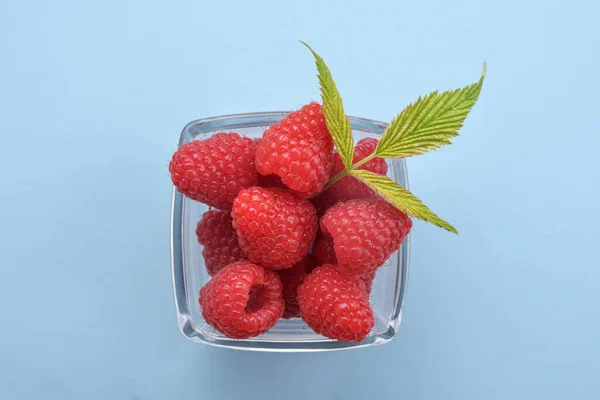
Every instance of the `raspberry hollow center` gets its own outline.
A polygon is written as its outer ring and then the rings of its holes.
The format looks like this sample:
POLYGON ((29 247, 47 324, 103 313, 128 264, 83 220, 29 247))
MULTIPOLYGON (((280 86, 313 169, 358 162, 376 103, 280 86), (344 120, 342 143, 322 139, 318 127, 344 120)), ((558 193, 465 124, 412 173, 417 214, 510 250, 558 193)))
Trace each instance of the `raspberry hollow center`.
POLYGON ((264 303, 264 297, 265 289, 264 285, 259 285, 251 287, 249 294, 249 298, 245 310, 246 313, 254 313, 262 308, 264 303))

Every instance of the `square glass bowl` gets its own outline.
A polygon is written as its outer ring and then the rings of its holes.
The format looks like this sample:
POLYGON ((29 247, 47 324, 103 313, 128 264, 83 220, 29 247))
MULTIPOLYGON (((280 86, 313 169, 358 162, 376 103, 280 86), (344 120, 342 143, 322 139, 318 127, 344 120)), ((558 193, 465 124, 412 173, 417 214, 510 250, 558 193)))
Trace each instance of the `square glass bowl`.
MULTIPOLYGON (((184 336, 195 342, 236 349, 262 351, 321 351, 356 348, 389 342, 395 335, 400 326, 408 281, 410 236, 405 239, 401 246, 378 271, 373 285, 370 299, 376 322, 368 337, 360 343, 341 343, 314 333, 301 319, 282 319, 266 333, 258 337, 241 340, 229 339, 217 331, 203 320, 198 303, 199 289, 206 284, 210 278, 206 271, 202 254, 202 247, 197 241, 195 232, 196 224, 208 209, 207 205, 188 199, 174 189, 172 200, 171 229, 171 245, 172 273, 178 324, 184 336)), ((287 112, 266 112, 248 114, 230 115, 196 120, 185 126, 180 137, 179 146, 196 139, 204 139, 217 132, 224 131, 233 131, 251 138, 261 137, 265 129, 285 116, 287 112)), ((386 127, 386 123, 359 118, 349 117, 355 141, 368 137, 379 138, 386 127)), ((408 188, 406 165, 403 159, 388 160, 388 176, 403 187, 408 188)))

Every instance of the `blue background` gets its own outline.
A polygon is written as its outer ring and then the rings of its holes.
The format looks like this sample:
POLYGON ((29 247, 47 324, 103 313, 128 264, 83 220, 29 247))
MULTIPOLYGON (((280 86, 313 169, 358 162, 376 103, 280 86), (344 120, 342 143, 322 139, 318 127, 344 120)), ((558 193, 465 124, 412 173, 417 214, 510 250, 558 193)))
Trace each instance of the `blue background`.
POLYGON ((597 399, 600 395, 600 348, 599 175, 597 156, 600 145, 598 51, 600 47, 599 6, 593 1, 416 1, 410 2, 234 1, 1 1, 0 6, 0 299, 0 399, 230 399, 239 398, 290 399, 313 398, 346 399, 597 399), (170 276, 169 241, 170 180, 166 168, 182 127, 191 119, 229 113, 295 108, 319 96, 313 61, 298 39, 306 40, 327 60, 350 114, 388 121, 417 96, 435 89, 453 89, 478 80, 484 58, 490 67, 483 92, 454 145, 407 161, 413 192, 461 231, 459 238, 420 222, 414 226, 410 285, 402 327, 392 343, 362 350, 316 354, 275 354, 236 352, 190 343, 177 331, 170 276))

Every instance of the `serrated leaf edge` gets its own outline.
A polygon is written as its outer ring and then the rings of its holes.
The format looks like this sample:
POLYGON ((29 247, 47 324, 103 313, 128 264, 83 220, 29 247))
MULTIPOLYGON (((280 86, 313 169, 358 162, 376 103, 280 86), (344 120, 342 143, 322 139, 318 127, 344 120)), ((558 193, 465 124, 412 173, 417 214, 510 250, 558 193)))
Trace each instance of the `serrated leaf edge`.
POLYGON ((320 85, 323 112, 326 122, 334 143, 346 169, 350 169, 353 160, 354 150, 354 141, 349 120, 344 111, 342 99, 329 69, 322 58, 305 42, 299 41, 313 54, 317 68, 320 85))
POLYGON ((449 223, 438 216, 432 211, 419 199, 408 190, 404 188, 386 176, 377 174, 367 170, 350 170, 349 174, 364 183, 385 200, 408 215, 432 224, 458 235, 456 228, 449 223), (396 190, 402 197, 396 196, 392 196, 383 189, 383 185, 391 186, 393 190, 396 190))
POLYGON ((389 123, 384 132, 375 152, 377 156, 388 158, 400 158, 418 155, 453 143, 449 140, 456 137, 470 111, 477 101, 487 72, 487 64, 484 60, 482 75, 478 81, 463 88, 442 92, 434 91, 418 99, 410 104, 389 123), (403 139, 411 126, 418 126, 419 122, 433 113, 433 117, 430 117, 428 124, 420 128, 421 132, 407 139, 403 139), (445 115, 436 119, 435 114, 441 112, 445 115), (465 105, 456 106, 459 102, 465 105))

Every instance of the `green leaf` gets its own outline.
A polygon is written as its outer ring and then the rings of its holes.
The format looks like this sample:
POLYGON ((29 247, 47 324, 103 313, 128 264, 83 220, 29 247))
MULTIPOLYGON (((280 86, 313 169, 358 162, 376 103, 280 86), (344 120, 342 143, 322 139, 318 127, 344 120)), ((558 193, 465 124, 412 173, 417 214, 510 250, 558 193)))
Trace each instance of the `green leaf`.
POLYGON ((344 112, 342 100, 329 69, 322 58, 307 44, 301 41, 312 53, 315 59, 318 72, 318 77, 320 84, 321 94, 323 106, 323 111, 326 121, 327 126, 332 136, 333 141, 344 164, 348 170, 352 164, 354 148, 354 144, 351 127, 348 119, 344 112))
POLYGON ((479 81, 461 89, 439 93, 435 91, 411 104, 392 120, 386 129, 379 143, 375 152, 377 156, 397 158, 417 155, 452 143, 450 139, 456 136, 469 112, 477 100, 481 90, 486 73, 487 66, 484 61, 483 72, 479 81))
POLYGON ((409 191, 403 188, 387 177, 365 170, 350 170, 350 174, 363 182, 387 201, 408 215, 435 225, 453 233, 458 234, 457 230, 449 223, 440 218, 409 191))

